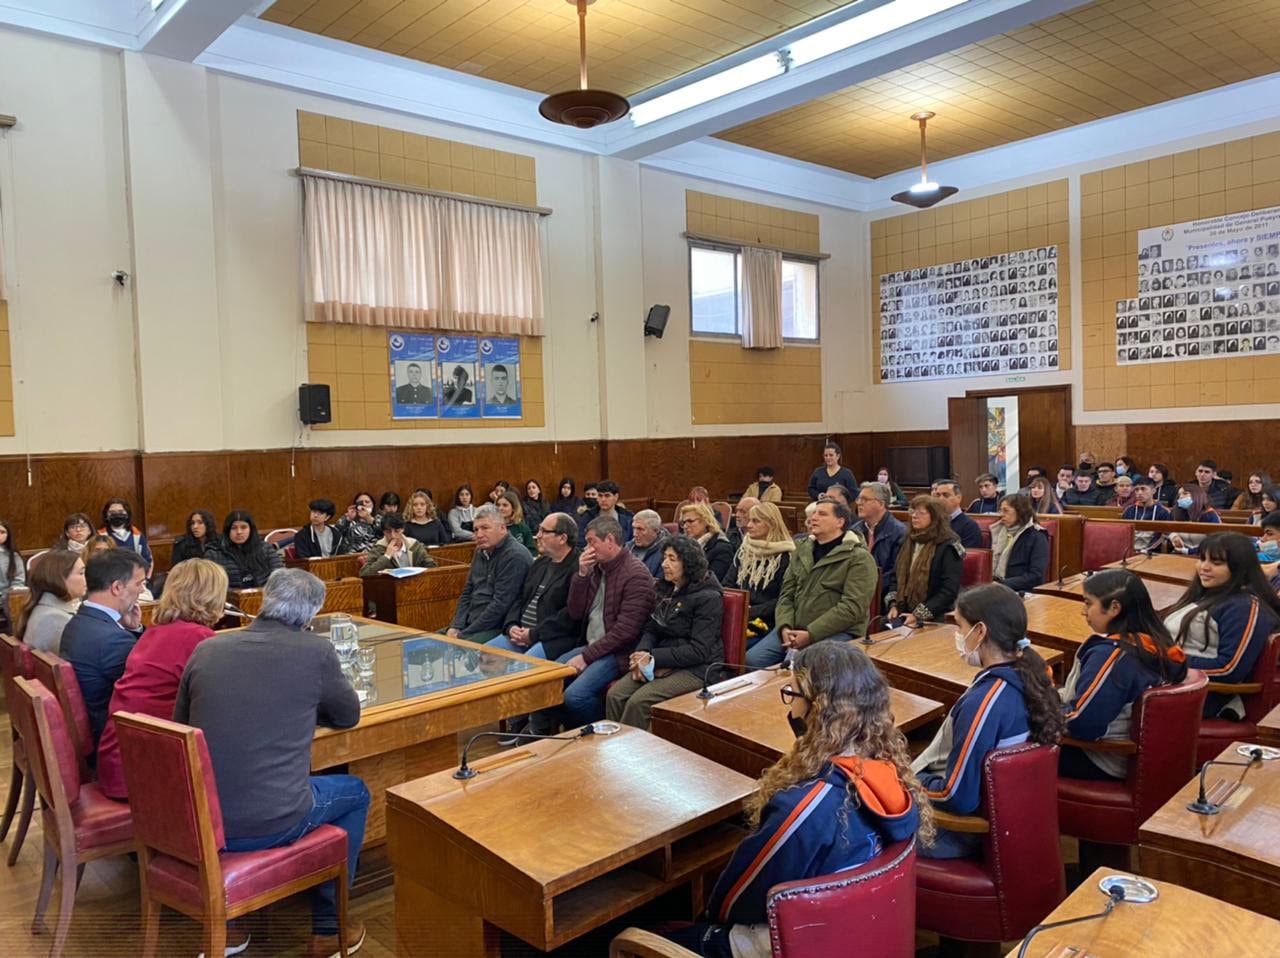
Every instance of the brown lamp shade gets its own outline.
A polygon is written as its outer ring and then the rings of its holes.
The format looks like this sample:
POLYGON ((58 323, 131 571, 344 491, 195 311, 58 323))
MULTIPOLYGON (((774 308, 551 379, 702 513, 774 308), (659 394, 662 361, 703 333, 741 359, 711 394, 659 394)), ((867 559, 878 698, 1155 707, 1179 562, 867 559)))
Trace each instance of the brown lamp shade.
POLYGON ((630 106, 626 98, 609 91, 589 89, 575 89, 561 92, 548 96, 540 103, 539 112, 545 118, 551 121, 583 129, 587 129, 618 120, 628 113, 630 106))

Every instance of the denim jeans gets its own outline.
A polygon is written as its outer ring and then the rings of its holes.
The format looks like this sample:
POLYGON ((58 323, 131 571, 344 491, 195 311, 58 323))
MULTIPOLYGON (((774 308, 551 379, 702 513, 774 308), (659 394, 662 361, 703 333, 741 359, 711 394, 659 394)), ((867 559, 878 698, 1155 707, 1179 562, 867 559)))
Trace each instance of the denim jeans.
MULTIPOLYGON (((545 660, 546 656, 542 643, 536 643, 527 648, 518 646, 505 635, 501 634, 485 643, 487 647, 513 652, 531 657, 545 660)), ((512 731, 520 731, 529 721, 529 714, 522 714, 509 718, 506 727, 512 731)))
MULTIPOLYGON (((748 649, 745 659, 745 665, 754 668, 765 668, 782 663, 788 650, 783 647, 779 628, 775 628, 748 649)), ((814 641, 823 640, 850 641, 853 637, 846 633, 837 633, 830 636, 815 637, 814 641)))
MULTIPOLYGON (((310 778, 313 801, 312 811, 295 826, 279 834, 249 838, 227 838, 226 850, 234 852, 255 851, 290 845, 323 824, 331 824, 345 831, 348 837, 348 885, 352 881, 363 841, 370 798, 369 790, 359 777, 348 775, 318 775, 310 778)), ((337 889, 332 881, 314 888, 312 925, 313 935, 329 936, 338 934, 338 920, 336 904, 337 889)))
MULTIPOLYGON (((566 729, 575 729, 602 718, 604 714, 604 692, 608 685, 623 673, 611 653, 587 665, 583 671, 566 683, 562 706, 537 712, 534 719, 534 731, 543 734, 554 733, 556 720, 560 721, 566 729)), ((558 657, 558 663, 565 663, 585 651, 586 646, 580 646, 558 657)))

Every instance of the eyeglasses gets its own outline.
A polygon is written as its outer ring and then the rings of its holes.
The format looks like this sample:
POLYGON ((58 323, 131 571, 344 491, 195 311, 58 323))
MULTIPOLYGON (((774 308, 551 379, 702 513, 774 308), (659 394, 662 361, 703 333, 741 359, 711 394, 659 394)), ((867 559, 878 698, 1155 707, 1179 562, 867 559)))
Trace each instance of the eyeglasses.
POLYGON ((553 535, 558 534, 556 530, 540 527, 538 527, 534 532, 534 536, 549 535, 553 535))
POLYGON ((691 517, 687 517, 680 520, 679 523, 682 527, 683 526, 695 524, 699 521, 695 518, 691 517))
POLYGON ((812 698, 798 691, 788 684, 781 687, 779 690, 781 701, 785 704, 790 705, 794 699, 798 698, 804 701, 812 703, 812 698))

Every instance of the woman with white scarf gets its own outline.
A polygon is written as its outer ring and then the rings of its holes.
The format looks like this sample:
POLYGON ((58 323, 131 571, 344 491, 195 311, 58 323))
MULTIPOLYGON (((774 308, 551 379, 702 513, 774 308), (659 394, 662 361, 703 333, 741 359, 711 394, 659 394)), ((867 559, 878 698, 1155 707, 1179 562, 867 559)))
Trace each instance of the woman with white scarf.
POLYGON ((1035 523, 1034 508, 1030 497, 1024 494, 1013 494, 1004 496, 998 508, 1000 520, 991 526, 993 562, 993 581, 1002 583, 1019 593, 1028 592, 1044 582, 1049 563, 1048 533, 1035 523))
POLYGON ((797 545, 786 526, 778 507, 773 502, 761 502, 751 507, 744 527, 745 535, 733 561, 726 584, 749 592, 748 635, 757 637, 765 635, 775 626, 774 613, 790 558, 797 545))

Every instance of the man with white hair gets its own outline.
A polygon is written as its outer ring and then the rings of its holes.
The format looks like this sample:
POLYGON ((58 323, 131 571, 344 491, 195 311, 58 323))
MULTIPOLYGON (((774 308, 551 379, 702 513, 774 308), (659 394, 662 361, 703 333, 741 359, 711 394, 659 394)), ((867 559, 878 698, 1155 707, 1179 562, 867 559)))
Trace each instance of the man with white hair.
POLYGON ((735 554, 741 546, 751 508, 760 503, 759 499, 753 496, 742 496, 734 506, 729 527, 725 532, 733 546, 735 554))
MULTIPOLYGON (((311 750, 315 727, 351 728, 360 720, 360 706, 356 692, 343 674, 337 653, 325 635, 306 630, 325 600, 325 583, 302 569, 280 569, 271 574, 263 591, 261 614, 247 627, 208 638, 197 646, 183 673, 174 710, 174 720, 203 729, 216 777, 228 852, 256 851, 293 844, 323 824, 334 824, 348 835, 348 883, 354 875, 366 825, 370 793, 360 778, 349 775, 310 775, 311 750)), ((315 888, 309 958, 327 958, 339 950, 335 886, 330 882, 315 888)), ((353 919, 347 923, 347 953, 357 950, 364 940, 364 923, 353 919)))
POLYGON ((653 510, 647 509, 638 512, 633 516, 632 538, 625 548, 641 560, 655 578, 660 578, 664 542, 670 535, 664 527, 659 513, 653 510))
POLYGON ((528 549, 508 534, 505 519, 495 505, 487 503, 476 510, 473 527, 476 550, 468 577, 447 632, 450 637, 461 638, 481 644, 486 643, 500 634, 510 612, 519 600, 524 581, 534 560, 528 549))

